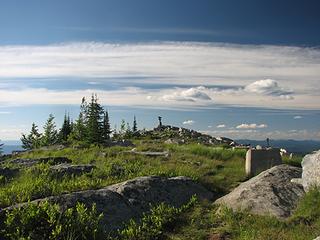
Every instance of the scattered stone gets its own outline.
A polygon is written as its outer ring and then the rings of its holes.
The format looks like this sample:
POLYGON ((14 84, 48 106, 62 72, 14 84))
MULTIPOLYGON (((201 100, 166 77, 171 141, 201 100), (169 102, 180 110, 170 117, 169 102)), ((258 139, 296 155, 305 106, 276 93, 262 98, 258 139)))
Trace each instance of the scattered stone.
POLYGON ((320 240, 320 236, 318 236, 318 237, 313 240, 320 240))
POLYGON ((19 171, 19 169, 15 168, 14 168, 2 167, 4 168, 0 168, 0 175, 5 177, 6 178, 13 178, 19 171))
MULTIPOLYGON (((213 198, 213 194, 197 183, 186 177, 179 177, 169 178, 153 176, 149 176, 147 177, 141 177, 104 188, 96 190, 91 190, 75 192, 58 196, 53 196, 46 198, 35 200, 30 202, 35 204, 46 200, 57 203, 64 209, 75 206, 76 202, 81 202, 89 206, 96 202, 97 210, 98 212, 102 212, 104 216, 102 220, 102 224, 106 232, 123 227, 123 222, 127 222, 132 218, 137 220, 142 217, 143 212, 147 212, 150 208, 150 204, 154 206, 163 202, 172 206, 179 207, 188 202, 195 193, 199 199, 207 199, 211 200, 213 198)), ((1 212, 12 209, 12 208, 26 205, 28 203, 24 203, 6 208, 1 210, 1 212)))
POLYGON ((247 177, 248 176, 252 176, 271 168, 271 167, 282 164, 282 159, 280 154, 280 150, 277 148, 268 148, 266 149, 249 149, 246 154, 246 167, 245 165, 247 177))
POLYGON ((7 163, 17 165, 21 167, 29 167, 39 163, 52 163, 52 165, 64 163, 69 163, 73 162, 69 159, 65 157, 45 157, 45 158, 27 159, 23 159, 19 158, 8 161, 7 163))
POLYGON ((303 159, 301 164, 303 169, 302 174, 302 183, 305 190, 306 191, 307 191, 313 186, 320 186, 320 150, 310 154, 306 155, 303 159))
POLYGON ((56 165, 50 167, 51 172, 56 175, 60 176, 67 175, 80 175, 82 174, 91 172, 95 167, 95 166, 90 164, 76 165, 72 165, 67 163, 64 163, 56 165))
POLYGON ((216 201, 216 203, 224 205, 235 210, 248 210, 253 213, 263 215, 271 215, 281 219, 289 217, 296 206, 297 202, 304 195, 304 191, 302 186, 291 182, 291 178, 299 178, 301 175, 301 168, 299 168, 287 165, 279 165, 265 171, 245 182, 241 184, 230 193, 216 201))

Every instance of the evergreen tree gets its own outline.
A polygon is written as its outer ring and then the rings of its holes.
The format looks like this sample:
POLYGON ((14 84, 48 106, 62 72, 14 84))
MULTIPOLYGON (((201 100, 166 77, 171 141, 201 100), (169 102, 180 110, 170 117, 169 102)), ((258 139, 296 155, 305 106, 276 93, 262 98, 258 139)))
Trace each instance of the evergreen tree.
POLYGON ((78 142, 86 142, 87 140, 87 131, 86 127, 87 119, 88 105, 85 98, 83 96, 82 101, 80 107, 80 111, 78 119, 74 122, 76 123, 71 122, 71 132, 68 138, 71 142, 77 141, 78 142))
POLYGON ((109 117, 107 109, 104 114, 103 121, 103 125, 102 134, 103 142, 105 143, 109 141, 110 139, 110 135, 112 131, 111 132, 109 117))
POLYGON ((98 100, 97 96, 93 94, 91 98, 91 101, 88 105, 87 118, 87 140, 89 143, 98 144, 103 142, 102 134, 103 130, 103 121, 104 111, 102 107, 98 102, 98 100))
POLYGON ((44 131, 42 139, 42 145, 45 146, 50 146, 56 144, 58 141, 58 133, 56 129, 56 126, 54 121, 54 117, 51 113, 44 127, 44 131))
POLYGON ((39 148, 41 145, 41 139, 42 137, 38 130, 38 126, 34 123, 32 123, 32 125, 30 133, 28 135, 22 134, 21 140, 22 144, 22 147, 25 149, 32 149, 39 148))
POLYGON ((137 125, 136 116, 134 116, 133 124, 133 128, 132 129, 133 133, 136 133, 138 129, 137 130, 137 125))
POLYGON ((3 149, 2 148, 4 144, 0 143, 0 157, 2 155, 3 151, 3 149))
POLYGON ((126 123, 124 119, 121 120, 120 129, 120 135, 124 135, 126 130, 126 123))
POLYGON ((59 139, 61 143, 65 143, 68 139, 68 137, 70 134, 72 130, 72 128, 69 115, 65 114, 63 123, 59 133, 59 139))

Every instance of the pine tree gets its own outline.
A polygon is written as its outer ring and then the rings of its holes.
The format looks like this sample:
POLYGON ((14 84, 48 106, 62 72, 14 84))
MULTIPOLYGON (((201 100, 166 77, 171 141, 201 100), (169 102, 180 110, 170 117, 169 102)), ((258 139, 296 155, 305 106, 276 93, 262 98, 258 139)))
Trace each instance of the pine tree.
POLYGON ((69 136, 72 130, 71 125, 70 119, 69 115, 65 114, 63 123, 59 133, 59 141, 62 143, 66 143, 67 139, 68 141, 68 136, 69 136))
POLYGON ((110 141, 110 135, 112 131, 111 132, 109 117, 107 109, 104 114, 103 122, 103 126, 102 133, 103 142, 106 143, 109 141, 110 141))
POLYGON ((51 113, 44 127, 44 132, 42 140, 42 145, 45 146, 50 146, 56 144, 58 141, 58 133, 56 129, 56 126, 54 121, 54 117, 51 113))
POLYGON ((88 106, 87 117, 87 141, 90 143, 94 144, 98 144, 103 143, 102 133, 103 127, 103 119, 104 111, 102 107, 98 102, 98 100, 97 96, 93 94, 91 98, 91 101, 88 106))
POLYGON ((136 116, 134 116, 133 124, 133 128, 132 129, 133 133, 136 133, 137 131, 137 125, 136 116))
POLYGON ((27 136, 24 134, 23 133, 21 138, 22 146, 25 149, 33 149, 38 148, 41 146, 41 142, 42 136, 39 132, 38 130, 38 126, 34 123, 32 123, 31 131, 30 132, 27 136))

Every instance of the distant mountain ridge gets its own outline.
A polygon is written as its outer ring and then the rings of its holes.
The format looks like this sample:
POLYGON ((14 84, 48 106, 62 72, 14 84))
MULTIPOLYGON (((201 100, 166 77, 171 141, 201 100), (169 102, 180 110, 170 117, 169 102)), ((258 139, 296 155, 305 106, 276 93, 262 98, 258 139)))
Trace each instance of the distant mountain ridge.
MULTIPOLYGON (((295 140, 291 139, 287 140, 274 140, 270 139, 270 145, 273 147, 277 147, 286 149, 288 152, 297 153, 302 153, 304 154, 312 152, 320 149, 320 141, 312 140, 295 140)), ((262 146, 266 146, 267 144, 266 140, 255 140, 243 139, 239 139, 234 141, 238 142, 236 143, 245 144, 251 144, 251 146, 261 145, 262 146)))

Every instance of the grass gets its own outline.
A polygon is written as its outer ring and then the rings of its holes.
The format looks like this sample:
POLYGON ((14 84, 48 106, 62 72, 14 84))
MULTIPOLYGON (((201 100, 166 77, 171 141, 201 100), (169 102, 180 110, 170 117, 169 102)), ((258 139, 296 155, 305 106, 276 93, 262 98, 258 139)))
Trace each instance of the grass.
POLYGON ((304 196, 299 203, 292 217, 282 222, 274 217, 254 215, 244 211, 236 212, 227 208, 220 208, 212 203, 204 202, 200 202, 190 211, 180 215, 174 228, 170 231, 165 232, 165 239, 175 240, 190 239, 203 240, 207 239, 211 236, 217 235, 227 237, 227 239, 238 240, 311 240, 320 235, 320 193, 319 189, 313 189, 304 196))
MULTIPOLYGON (((22 171, 11 179, 0 178, 1 182, 0 189, 0 207, 4 207, 33 199, 75 191, 100 188, 140 176, 155 175, 172 177, 181 175, 190 177, 215 192, 216 198, 225 194, 246 179, 244 166, 245 158, 245 150, 234 150, 221 147, 212 147, 196 144, 179 145, 171 144, 164 144, 158 140, 136 139, 134 142, 138 151, 170 151, 169 157, 151 157, 132 154, 127 152, 132 148, 118 147, 105 148, 93 146, 89 148, 78 149, 68 148, 61 150, 53 150, 47 151, 39 150, 23 154, 20 158, 59 157, 67 157, 72 160, 72 164, 94 164, 96 167, 92 172, 78 176, 70 176, 56 177, 49 172, 49 164, 40 164, 22 171)), ((123 239, 207 239, 215 234, 228 237, 228 239, 278 239, 282 240, 301 239, 312 239, 320 234, 320 194, 318 189, 313 189, 300 202, 296 211, 291 218, 286 221, 280 221, 274 218, 253 215, 246 212, 234 212, 228 209, 220 209, 211 202, 198 202, 189 207, 187 211, 173 210, 166 206, 155 206, 159 208, 154 215, 146 215, 142 221, 143 227, 137 223, 131 222, 122 233, 123 239), (174 212, 175 218, 171 217, 174 212), (166 222, 167 217, 170 221, 166 222)), ((291 159, 284 157, 283 162, 296 166, 301 164, 302 156, 295 156, 291 159)))

